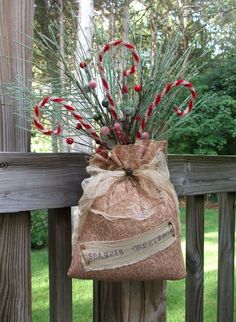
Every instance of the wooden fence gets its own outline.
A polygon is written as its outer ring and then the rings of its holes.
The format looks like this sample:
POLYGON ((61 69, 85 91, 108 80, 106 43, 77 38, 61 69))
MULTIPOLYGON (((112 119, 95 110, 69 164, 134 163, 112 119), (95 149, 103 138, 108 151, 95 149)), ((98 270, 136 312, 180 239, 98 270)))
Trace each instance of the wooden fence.
MULTIPOLYGON (((84 155, 75 154, 0 153, 0 293, 1 297, 0 306, 0 322, 31 322, 30 247, 30 218, 29 211, 35 209, 49 209, 49 266, 50 288, 50 310, 51 322, 72 322, 72 293, 71 280, 66 277, 66 273, 71 257, 71 224, 70 207, 76 205, 81 193, 80 183, 86 175, 85 170, 86 163, 84 155)), ((220 193, 219 220, 219 235, 218 246, 219 252, 218 275, 218 304, 215 319, 219 322, 233 322, 234 298, 234 243, 235 215, 236 167, 236 156, 214 157, 186 156, 169 156, 168 162, 172 181, 179 196, 186 196, 187 202, 187 225, 186 248, 187 256, 186 261, 188 274, 186 280, 186 322, 199 322, 204 321, 203 312, 203 305, 204 273, 203 269, 204 255, 204 195, 210 193, 220 193)), ((95 283, 94 290, 94 322, 166 322, 165 309, 165 283, 132 282, 134 283, 95 283)))

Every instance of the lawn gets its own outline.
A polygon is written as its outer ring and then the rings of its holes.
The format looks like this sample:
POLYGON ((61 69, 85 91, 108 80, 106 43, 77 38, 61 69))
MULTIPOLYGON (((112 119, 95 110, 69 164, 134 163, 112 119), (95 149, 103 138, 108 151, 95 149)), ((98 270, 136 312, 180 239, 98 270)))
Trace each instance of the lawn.
MULTIPOLYGON (((217 305, 216 301, 217 295, 217 260, 218 216, 217 211, 213 209, 205 210, 205 246, 204 269, 205 273, 204 288, 204 321, 209 322, 215 322, 217 305)), ((33 322, 45 322, 49 321, 49 304, 48 281, 48 266, 47 249, 42 249, 32 251, 32 278, 33 312, 33 322)), ((73 298, 74 322, 92 322, 92 281, 85 281, 73 280, 73 298)), ((168 282, 167 297, 167 322, 184 322, 184 301, 185 293, 184 280, 178 281, 168 282)), ((183 210, 181 214, 182 229, 183 235, 183 251, 185 248, 185 215, 183 210)), ((234 319, 236 322, 236 311, 235 313, 234 319)))

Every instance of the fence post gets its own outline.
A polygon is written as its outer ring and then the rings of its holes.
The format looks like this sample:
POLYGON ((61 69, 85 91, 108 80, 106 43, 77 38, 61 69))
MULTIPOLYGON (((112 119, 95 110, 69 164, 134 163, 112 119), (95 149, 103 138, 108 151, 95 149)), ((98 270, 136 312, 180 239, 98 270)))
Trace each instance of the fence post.
MULTIPOLYGON (((0 292, 1 296, 0 305, 0 321, 7 322, 31 322, 31 276, 30 253, 30 212, 20 212, 22 213, 11 214, 5 213, 0 215, 0 292)), ((16 81, 16 77, 21 75, 24 86, 28 86, 30 82, 32 73, 31 59, 32 53, 32 41, 30 37, 33 33, 33 0, 12 1, 6 0, 0 0, 0 86, 4 84, 8 84, 16 81)), ((24 111, 23 102, 19 93, 14 93, 14 99, 10 99, 9 94, 2 87, 0 90, 0 151, 28 152, 29 146, 29 136, 26 130, 28 123, 25 116, 18 116, 24 111)), ((9 164, 2 164, 2 172, 9 164)))
POLYGON ((204 237, 204 195, 199 195, 197 196, 187 196, 186 213, 186 261, 187 267, 186 290, 186 322, 203 322, 203 285, 204 273, 203 269, 204 237))
POLYGON ((145 282, 95 282, 95 287, 96 291, 94 297, 94 322, 166 322, 166 281, 147 281, 145 282))
POLYGON ((31 276, 30 243, 30 218, 29 213, 22 212, 15 214, 0 214, 0 292, 1 296, 0 307, 0 321, 5 322, 31 322, 31 276))
POLYGON ((50 209, 48 215, 48 220, 49 228, 48 226, 49 240, 49 270, 50 292, 50 322, 72 322, 72 280, 67 277, 67 272, 71 259, 71 208, 61 208, 59 209, 50 209))
POLYGON ((234 306, 234 258, 235 226, 235 193, 221 193, 220 196, 219 219, 219 237, 218 260, 218 295, 217 318, 217 322, 233 322, 234 306))

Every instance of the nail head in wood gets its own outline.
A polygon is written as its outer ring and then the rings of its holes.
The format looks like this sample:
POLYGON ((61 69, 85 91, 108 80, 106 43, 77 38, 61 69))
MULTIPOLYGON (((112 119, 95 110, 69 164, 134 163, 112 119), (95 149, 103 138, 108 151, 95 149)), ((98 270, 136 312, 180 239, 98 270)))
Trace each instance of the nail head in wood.
POLYGON ((8 163, 6 162, 0 162, 0 168, 7 168, 8 167, 8 163))

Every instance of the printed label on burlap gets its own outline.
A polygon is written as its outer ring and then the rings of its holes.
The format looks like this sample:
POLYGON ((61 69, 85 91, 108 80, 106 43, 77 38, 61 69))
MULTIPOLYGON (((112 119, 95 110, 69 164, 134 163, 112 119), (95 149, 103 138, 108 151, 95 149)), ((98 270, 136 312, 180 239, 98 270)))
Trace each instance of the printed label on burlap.
POLYGON ((92 241, 80 243, 80 247, 82 260, 85 271, 112 269, 125 266, 139 262, 165 249, 174 243, 176 239, 175 229, 172 222, 168 220, 154 229, 138 235, 126 239, 111 241, 92 241))

